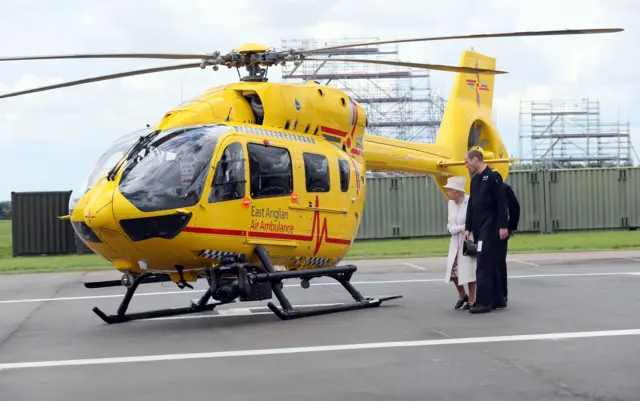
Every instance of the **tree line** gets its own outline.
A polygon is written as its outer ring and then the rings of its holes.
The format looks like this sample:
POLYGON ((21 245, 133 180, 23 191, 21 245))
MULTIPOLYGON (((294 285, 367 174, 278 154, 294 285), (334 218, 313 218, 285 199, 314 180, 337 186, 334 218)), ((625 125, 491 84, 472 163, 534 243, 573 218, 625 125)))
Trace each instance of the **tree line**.
POLYGON ((0 201, 0 220, 10 220, 12 215, 11 212, 11 202, 9 201, 0 201))

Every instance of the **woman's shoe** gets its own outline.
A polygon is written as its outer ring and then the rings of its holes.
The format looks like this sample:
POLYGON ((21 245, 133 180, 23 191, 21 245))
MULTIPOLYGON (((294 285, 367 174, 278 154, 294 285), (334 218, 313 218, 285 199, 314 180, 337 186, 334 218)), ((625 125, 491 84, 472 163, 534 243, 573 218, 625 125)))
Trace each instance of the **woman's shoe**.
POLYGON ((469 310, 472 306, 473 308, 473 304, 470 304, 468 301, 463 308, 465 310, 469 310))
POLYGON ((454 308, 456 309, 460 309, 467 301, 468 303, 468 295, 465 295, 464 299, 462 300, 458 300, 454 308))

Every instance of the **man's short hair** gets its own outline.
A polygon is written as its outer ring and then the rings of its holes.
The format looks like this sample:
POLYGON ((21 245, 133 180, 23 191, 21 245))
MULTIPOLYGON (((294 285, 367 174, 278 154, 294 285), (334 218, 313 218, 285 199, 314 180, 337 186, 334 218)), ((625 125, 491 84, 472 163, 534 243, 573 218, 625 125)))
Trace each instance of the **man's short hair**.
POLYGON ((484 161, 484 157, 482 152, 476 149, 473 149, 467 152, 467 154, 469 159, 472 160, 473 158, 477 158, 480 162, 483 162, 484 161))

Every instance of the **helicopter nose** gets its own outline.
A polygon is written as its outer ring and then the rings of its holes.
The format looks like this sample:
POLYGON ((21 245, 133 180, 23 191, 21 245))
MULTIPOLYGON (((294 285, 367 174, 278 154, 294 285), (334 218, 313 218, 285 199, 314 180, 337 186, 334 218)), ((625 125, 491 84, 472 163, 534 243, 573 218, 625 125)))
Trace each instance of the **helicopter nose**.
POLYGON ((105 236, 109 236, 109 232, 116 232, 120 231, 113 211, 112 192, 111 190, 104 190, 103 192, 91 199, 85 207, 83 213, 84 220, 87 225, 102 238, 103 241, 108 242, 108 240, 105 236))
POLYGON ((107 252, 113 260, 127 261, 128 260, 139 260, 140 256, 139 251, 122 232, 114 213, 113 200, 112 191, 106 191, 98 196, 85 207, 83 216, 86 224, 99 236, 104 245, 108 246, 110 250, 107 252))
POLYGON ((98 230, 102 228, 110 229, 114 222, 114 218, 110 200, 99 201, 104 198, 100 198, 87 207, 84 212, 84 220, 87 225, 94 230, 98 230))

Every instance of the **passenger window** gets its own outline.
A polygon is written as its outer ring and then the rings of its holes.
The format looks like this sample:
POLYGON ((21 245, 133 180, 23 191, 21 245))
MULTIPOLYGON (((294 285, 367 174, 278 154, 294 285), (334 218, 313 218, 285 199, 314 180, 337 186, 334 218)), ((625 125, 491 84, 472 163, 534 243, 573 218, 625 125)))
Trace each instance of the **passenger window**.
POLYGON ((209 196, 210 203, 241 199, 245 196, 245 188, 246 184, 244 162, 244 153, 241 143, 236 142, 227 146, 222 155, 216 167, 212 186, 212 190, 209 196))
POLYGON ((290 153, 284 148, 276 147, 252 143, 248 143, 247 146, 249 157, 250 181, 250 190, 252 198, 260 198, 280 196, 286 196, 293 193, 292 163, 290 153))
POLYGON ((338 161, 339 165, 340 177, 341 192, 347 192, 349 187, 350 181, 350 167, 349 162, 343 159, 339 159, 338 161))
POLYGON ((328 164, 328 159, 323 155, 308 153, 303 153, 305 169, 306 187, 307 192, 329 192, 330 188, 330 180, 328 164))

